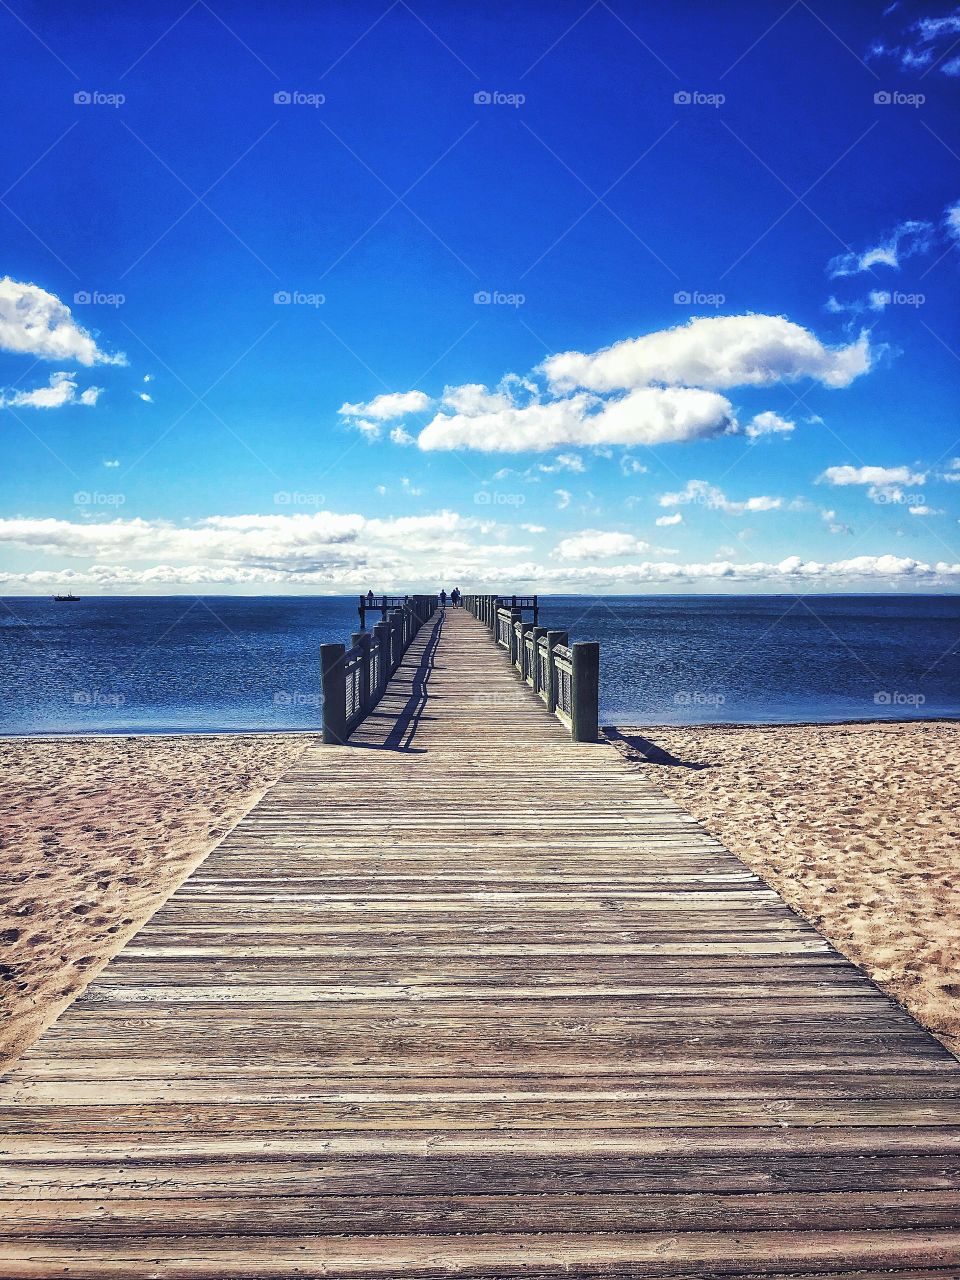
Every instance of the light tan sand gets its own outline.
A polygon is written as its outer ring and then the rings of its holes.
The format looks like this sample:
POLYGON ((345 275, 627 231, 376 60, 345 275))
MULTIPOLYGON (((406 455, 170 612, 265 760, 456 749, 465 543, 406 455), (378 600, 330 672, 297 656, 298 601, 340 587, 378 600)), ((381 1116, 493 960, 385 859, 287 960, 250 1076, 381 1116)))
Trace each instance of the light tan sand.
POLYGON ((0 866, 3 886, 0 908, 0 1065, 27 1047, 209 851, 314 739, 305 735, 207 736, 203 737, 124 737, 61 739, 0 739, 0 866))
POLYGON ((960 1057, 960 723, 935 722, 830 726, 707 727, 619 729, 626 740, 655 759, 639 766, 671 797, 695 815, 705 826, 960 1057))

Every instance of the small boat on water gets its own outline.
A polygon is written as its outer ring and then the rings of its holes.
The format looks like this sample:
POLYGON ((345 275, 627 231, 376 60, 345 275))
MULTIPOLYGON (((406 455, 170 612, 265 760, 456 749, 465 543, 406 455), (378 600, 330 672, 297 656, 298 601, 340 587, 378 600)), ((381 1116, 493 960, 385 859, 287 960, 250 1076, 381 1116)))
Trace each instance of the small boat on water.
POLYGON ((52 597, 55 602, 75 602, 79 600, 79 597, 69 592, 65 594, 56 594, 52 597))

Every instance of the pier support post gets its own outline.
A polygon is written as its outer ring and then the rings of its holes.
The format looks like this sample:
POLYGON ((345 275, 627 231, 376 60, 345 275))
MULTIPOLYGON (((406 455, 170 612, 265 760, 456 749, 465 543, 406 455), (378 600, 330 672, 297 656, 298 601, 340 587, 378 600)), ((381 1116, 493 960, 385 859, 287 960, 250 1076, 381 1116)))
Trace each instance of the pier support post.
POLYGON ((341 643, 326 643, 320 647, 323 731, 322 736, 324 744, 342 745, 346 740, 346 695, 344 665, 345 646, 341 643))
POLYGON ((573 741, 596 742, 599 736, 599 644, 595 642, 579 642, 572 645, 571 713, 573 741))
POLYGON ((556 710, 553 649, 557 645, 566 646, 568 642, 568 635, 567 631, 549 630, 545 633, 547 638, 546 689, 546 702, 547 710, 552 714, 556 710))

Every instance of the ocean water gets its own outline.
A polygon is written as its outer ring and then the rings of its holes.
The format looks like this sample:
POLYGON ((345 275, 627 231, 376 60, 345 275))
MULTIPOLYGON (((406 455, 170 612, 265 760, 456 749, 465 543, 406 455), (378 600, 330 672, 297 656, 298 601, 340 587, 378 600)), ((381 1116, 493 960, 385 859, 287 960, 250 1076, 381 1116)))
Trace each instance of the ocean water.
MULTIPOLYGON (((571 639, 601 642, 601 722, 610 724, 815 721, 960 716, 960 596, 559 597, 541 600, 541 624, 568 631, 571 639)), ((315 730, 320 727, 318 645, 348 638, 358 625, 355 598, 309 597, 115 597, 57 604, 48 598, 0 599, 0 734, 315 730)))

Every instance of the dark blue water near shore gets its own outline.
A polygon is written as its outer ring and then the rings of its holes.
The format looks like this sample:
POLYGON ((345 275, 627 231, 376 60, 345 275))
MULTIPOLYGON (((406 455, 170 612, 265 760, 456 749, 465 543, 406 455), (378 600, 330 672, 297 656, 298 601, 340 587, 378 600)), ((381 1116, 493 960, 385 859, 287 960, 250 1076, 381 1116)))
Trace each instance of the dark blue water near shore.
MULTIPOLYGON (((542 600, 541 623, 601 643, 601 718, 604 723, 768 722, 960 716, 960 596, 661 597, 553 597, 542 600)), ((28 733, 304 730, 320 726, 317 647, 328 640, 347 640, 358 624, 353 598, 111 598, 60 604, 48 599, 9 598, 0 603, 0 733, 28 733)))

